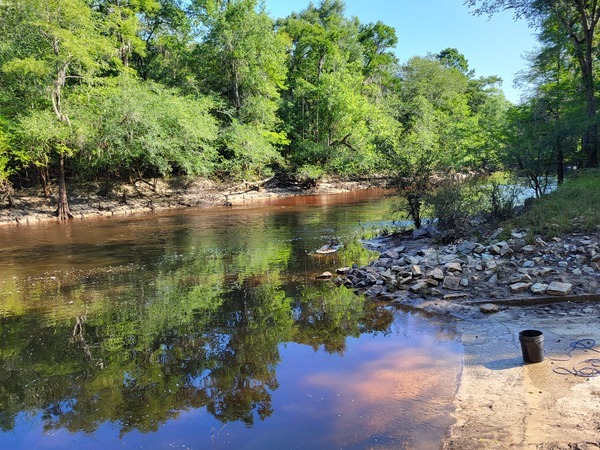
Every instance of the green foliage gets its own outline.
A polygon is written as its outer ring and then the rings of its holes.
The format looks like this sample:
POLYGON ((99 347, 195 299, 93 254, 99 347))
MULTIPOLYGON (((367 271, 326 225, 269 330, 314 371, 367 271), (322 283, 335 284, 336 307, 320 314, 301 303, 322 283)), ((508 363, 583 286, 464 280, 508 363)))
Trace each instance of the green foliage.
POLYGON ((224 130, 223 140, 225 156, 225 159, 221 166, 222 170, 234 179, 251 179, 263 178, 272 174, 273 167, 277 164, 281 164, 283 160, 280 154, 270 141, 267 135, 259 129, 251 125, 243 124, 234 119, 231 125, 224 130))
POLYGON ((588 170, 580 172, 579 174, 568 179, 553 192, 542 197, 534 202, 532 208, 509 223, 508 226, 527 228, 531 233, 551 237, 557 237, 564 233, 577 232, 588 232, 596 230, 600 222, 600 211, 597 206, 600 201, 600 172, 588 170))
POLYGON ((498 143, 501 139, 503 128, 498 124, 503 120, 506 103, 499 91, 490 86, 495 80, 471 79, 472 73, 463 71, 465 63, 453 49, 447 49, 437 57, 415 57, 402 66, 400 74, 402 81, 399 92, 398 112, 404 131, 397 148, 390 153, 391 170, 395 171, 394 185, 402 199, 396 208, 406 211, 417 227, 421 226, 422 210, 426 196, 436 188, 436 181, 448 174, 493 168, 498 143))
POLYGON ((433 216, 437 218, 437 225, 443 233, 444 240, 451 242, 459 238, 464 238, 471 230, 471 225, 470 218, 477 212, 481 210, 481 199, 477 194, 478 189, 470 183, 454 179, 448 179, 443 181, 437 186, 436 190, 426 196, 426 201, 431 206, 433 216))
POLYGON ((78 91, 71 105, 87 131, 85 144, 87 151, 82 163, 95 174, 101 171, 111 171, 123 173, 134 172, 137 176, 152 175, 164 175, 175 173, 194 175, 210 175, 213 171, 218 157, 214 146, 218 131, 216 122, 209 112, 215 105, 211 98, 183 96, 177 90, 169 89, 152 82, 143 82, 127 75, 112 80, 107 79, 105 84, 84 88, 78 91))
POLYGON ((517 201, 520 193, 520 188, 516 185, 506 185, 492 179, 489 184, 484 189, 485 200, 487 203, 486 211, 493 220, 506 220, 510 218, 514 215, 514 210, 517 205, 517 201))
POLYGON ((388 174, 406 180, 416 173, 427 177, 441 169, 489 169, 499 164, 497 155, 503 141, 505 102, 494 78, 474 79, 463 55, 451 47, 434 56, 414 58, 400 68, 392 50, 398 41, 393 28, 381 22, 363 24, 356 18, 347 18, 342 0, 324 0, 275 23, 258 0, 199 0, 186 5, 176 0, 101 0, 92 4, 81 0, 8 0, 0 3, 0 30, 5 38, 0 47, 0 70, 4 81, 0 91, 0 114, 7 119, 18 138, 5 158, 17 177, 29 166, 35 166, 46 175, 55 176, 63 155, 68 155, 67 172, 83 179, 188 174, 237 179, 260 179, 284 167, 312 185, 325 173, 349 178, 388 174), (53 113, 57 124, 50 124, 53 113))

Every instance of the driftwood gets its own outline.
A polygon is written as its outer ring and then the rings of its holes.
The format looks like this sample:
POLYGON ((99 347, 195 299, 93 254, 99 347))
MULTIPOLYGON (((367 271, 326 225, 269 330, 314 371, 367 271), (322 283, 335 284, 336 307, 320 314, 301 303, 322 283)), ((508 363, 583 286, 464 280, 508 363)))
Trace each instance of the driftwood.
POLYGON ((244 194, 253 191, 260 191, 261 188, 269 182, 276 178, 276 174, 268 178, 254 182, 249 182, 244 180, 242 183, 232 188, 232 192, 228 192, 225 196, 244 194))

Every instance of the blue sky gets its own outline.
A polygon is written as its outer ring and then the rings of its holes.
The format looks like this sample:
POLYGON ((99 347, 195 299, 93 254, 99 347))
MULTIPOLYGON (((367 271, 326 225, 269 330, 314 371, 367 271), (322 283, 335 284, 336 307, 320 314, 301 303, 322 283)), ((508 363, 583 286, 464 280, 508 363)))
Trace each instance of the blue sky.
MULTIPOLYGON (((511 11, 496 15, 491 18, 473 16, 462 0, 346 0, 346 16, 357 16, 362 23, 381 21, 395 28, 398 39, 396 54, 400 61, 404 62, 413 56, 423 56, 429 53, 436 53, 448 47, 456 48, 467 57, 470 68, 475 70, 476 76, 497 75, 503 79, 503 89, 508 99, 518 103, 521 93, 512 86, 515 74, 527 67, 523 55, 535 49, 536 43, 533 30, 529 29, 524 21, 514 21, 511 11)), ((290 12, 304 10, 311 0, 265 0, 267 10, 273 18, 288 16, 290 12)), ((312 2, 318 4, 319 0, 312 2)))

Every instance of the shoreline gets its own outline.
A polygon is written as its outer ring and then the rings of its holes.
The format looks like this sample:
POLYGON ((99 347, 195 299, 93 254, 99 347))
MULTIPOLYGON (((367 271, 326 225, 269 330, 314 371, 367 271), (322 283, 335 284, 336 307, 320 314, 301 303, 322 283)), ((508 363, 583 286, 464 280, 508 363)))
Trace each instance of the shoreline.
POLYGON ((553 369, 590 366, 589 359, 598 359, 592 368, 600 369, 600 346, 590 350, 574 349, 571 359, 567 357, 571 343, 583 339, 600 339, 598 324, 600 312, 600 266, 594 265, 600 258, 600 230, 588 235, 573 233, 547 243, 539 239, 534 243, 523 242, 521 231, 516 230, 507 241, 490 240, 488 245, 465 241, 456 245, 438 245, 428 238, 394 237, 372 240, 370 247, 380 252, 379 259, 362 268, 348 271, 344 278, 339 277, 335 281, 369 297, 455 319, 462 337, 464 362, 454 403, 454 424, 448 431, 441 447, 446 450, 505 449, 511 448, 551 450, 600 449, 600 378, 557 374, 553 369), (546 360, 528 365, 523 362, 518 333, 525 329, 537 329, 543 332, 546 360), (554 281, 566 289, 562 294, 540 293, 538 284, 550 286, 554 281))
MULTIPOLYGON (((135 215, 178 208, 206 208, 222 206, 234 206, 255 200, 300 196, 334 194, 380 187, 383 183, 367 181, 345 181, 334 179, 325 179, 315 188, 307 189, 294 185, 280 185, 274 180, 259 186, 244 182, 236 185, 222 184, 204 179, 185 180, 181 179, 157 180, 155 184, 139 181, 133 184, 113 183, 107 195, 102 195, 103 183, 88 183, 71 186, 69 190, 69 204, 74 221, 95 218, 135 215)), ((47 198, 41 195, 41 188, 35 188, 17 190, 12 198, 14 205, 10 208, 4 205, 0 209, 0 226, 14 226, 35 224, 44 222, 59 221, 55 215, 57 187, 53 186, 51 195, 47 198)))

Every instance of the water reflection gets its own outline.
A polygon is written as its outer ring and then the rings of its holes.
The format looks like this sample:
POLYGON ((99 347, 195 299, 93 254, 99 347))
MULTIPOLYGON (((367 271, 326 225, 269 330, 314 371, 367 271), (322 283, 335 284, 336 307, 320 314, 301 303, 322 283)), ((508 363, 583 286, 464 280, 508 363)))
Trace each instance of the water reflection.
POLYGON ((322 209, 294 204, 274 211, 256 208, 162 215, 137 219, 74 224, 65 232, 51 226, 5 232, 13 240, 0 264, 0 428, 0 445, 27 448, 35 435, 35 447, 82 444, 89 448, 126 443, 158 448, 181 445, 203 448, 228 445, 232 448, 288 448, 292 441, 295 448, 389 448, 404 442, 417 449, 428 435, 436 443, 449 423, 448 415, 460 358, 458 344, 448 325, 365 301, 348 290, 309 280, 318 271, 371 257, 350 235, 367 210, 376 218, 386 210, 385 202, 346 202, 327 202, 322 209), (308 255, 322 240, 325 229, 346 236, 344 252, 319 260, 308 255))

